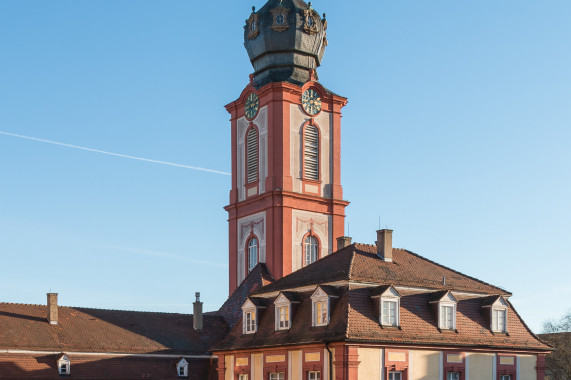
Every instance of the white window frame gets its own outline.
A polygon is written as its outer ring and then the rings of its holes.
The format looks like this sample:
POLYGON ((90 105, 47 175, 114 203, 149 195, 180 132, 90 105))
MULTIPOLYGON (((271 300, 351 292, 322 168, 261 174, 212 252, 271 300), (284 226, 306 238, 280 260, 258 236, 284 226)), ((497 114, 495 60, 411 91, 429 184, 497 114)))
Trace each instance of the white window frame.
POLYGON ((403 371, 390 371, 388 374, 388 380, 401 380, 403 379, 402 372, 403 371), (394 377, 396 376, 394 375, 398 375, 398 379, 394 377))
POLYGON ((400 326, 400 297, 396 297, 393 292, 390 292, 390 288, 384 295, 380 297, 380 301, 379 306, 380 307, 379 314, 379 321, 382 326, 392 326, 396 327, 400 326), (391 323, 390 316, 390 305, 394 303, 395 309, 395 319, 393 323, 391 323), (389 315, 385 315, 385 305, 389 305, 388 314, 389 315), (388 319, 384 318, 387 317, 388 319))
POLYGON ((257 311, 254 307, 253 309, 245 309, 243 312, 243 333, 246 334, 252 334, 256 333, 257 329, 257 311))
POLYGON ((507 331, 507 320, 508 312, 506 307, 492 307, 491 310, 490 324, 491 324, 490 328, 492 332, 499 333, 506 333, 507 331), (498 323, 497 316, 496 318, 496 313, 502 313, 503 315, 503 326, 499 326, 498 323))
POLYGON ((308 380, 321 380, 321 375, 320 371, 309 371, 308 374, 308 380))
POLYGON ((250 273, 255 267, 258 264, 259 260, 259 241, 256 236, 252 236, 248 241, 247 247, 248 263, 247 262, 248 269, 248 273, 250 273), (254 261, 252 256, 254 256, 255 255, 254 261))
POLYGON ((277 372, 275 373, 270 373, 269 376, 269 380, 285 380, 285 373, 283 372, 277 372))
POLYGON ((291 310, 289 302, 288 304, 276 304, 275 308, 276 312, 276 325, 275 327, 276 331, 283 330, 289 330, 291 325, 291 310), (282 321, 282 316, 284 317, 282 321))
POLYGON ((448 372, 446 378, 448 380, 460 380, 460 373, 458 372, 448 372))
POLYGON ((238 380, 248 380, 249 377, 248 374, 239 374, 238 380))
POLYGON ((499 380, 511 380, 511 375, 500 375, 499 378, 499 380))
POLYGON ((188 363, 183 357, 177 364, 177 373, 178 377, 188 377, 188 363), (182 369, 182 374, 181 372, 182 369))
POLYGON ((440 329, 443 330, 455 330, 456 328, 456 303, 446 302, 440 302, 438 308, 438 324, 440 329), (443 323, 443 310, 446 309, 450 309, 451 311, 451 326, 448 326, 443 323))
POLYGON ((304 240, 303 244, 304 248, 304 266, 310 265, 315 262, 319 259, 319 242, 317 238, 313 235, 307 235, 304 240))
POLYGON ((64 354, 58 361, 57 363, 58 367, 58 374, 61 375, 70 375, 71 363, 68 357, 64 354))
POLYGON ((313 326, 324 326, 328 325, 329 321, 329 305, 328 298, 321 298, 317 299, 314 299, 312 304, 313 308, 312 314, 313 318, 313 326))

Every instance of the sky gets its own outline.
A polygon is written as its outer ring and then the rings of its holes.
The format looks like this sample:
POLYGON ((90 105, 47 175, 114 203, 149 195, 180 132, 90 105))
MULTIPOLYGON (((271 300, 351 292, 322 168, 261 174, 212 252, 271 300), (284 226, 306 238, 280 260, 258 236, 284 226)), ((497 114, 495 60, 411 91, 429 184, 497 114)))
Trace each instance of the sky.
MULTIPOLYGON (((243 26, 254 4, 259 10, 265 1, 196 2, 189 0, 0 0, 0 302, 46 304, 46 292, 58 292, 61 305, 114 309, 191 313, 194 292, 201 291, 206 311, 217 310, 228 295, 228 228, 225 207, 230 199, 230 122, 224 106, 238 97, 253 71, 243 45, 243 26)), ((571 3, 567 0, 534 1, 528 0, 416 0, 351 2, 315 0, 312 7, 327 14, 329 45, 318 73, 322 85, 350 99, 342 121, 342 180, 347 207, 347 233, 357 242, 373 244, 378 227, 394 229, 394 245, 513 292, 510 300, 531 328, 538 333, 545 319, 556 319, 571 309, 571 78, 571 3)))

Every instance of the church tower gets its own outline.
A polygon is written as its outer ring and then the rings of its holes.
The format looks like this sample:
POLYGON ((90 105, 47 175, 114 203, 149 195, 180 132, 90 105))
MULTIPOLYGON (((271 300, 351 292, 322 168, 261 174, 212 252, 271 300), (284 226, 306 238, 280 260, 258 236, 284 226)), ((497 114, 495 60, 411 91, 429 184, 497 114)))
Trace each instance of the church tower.
POLYGON ((301 0, 270 0, 258 11, 253 10, 246 23, 244 34, 245 46, 254 69, 249 85, 244 89, 238 99, 226 106, 231 118, 232 188, 230 194, 230 204, 225 208, 229 214, 229 264, 230 294, 234 291, 259 261, 265 263, 272 277, 278 279, 337 250, 336 238, 344 235, 345 208, 349 203, 344 201, 340 175, 341 127, 341 109, 347 104, 347 99, 333 93, 318 82, 315 69, 320 66, 327 42, 326 34, 327 26, 325 15, 321 16, 308 4, 301 0))

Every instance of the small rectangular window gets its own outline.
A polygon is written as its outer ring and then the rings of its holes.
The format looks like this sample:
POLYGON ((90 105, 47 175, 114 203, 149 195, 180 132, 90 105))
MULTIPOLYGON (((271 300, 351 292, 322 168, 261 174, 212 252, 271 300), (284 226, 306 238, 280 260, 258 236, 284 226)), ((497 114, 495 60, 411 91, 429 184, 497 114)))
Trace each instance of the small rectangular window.
POLYGON ((269 380, 285 380, 285 377, 283 372, 281 373, 270 373, 269 380))
POLYGON ((443 329, 454 329, 454 307, 452 306, 441 306, 440 311, 441 311, 440 320, 440 328, 443 329))
POLYGON ((315 302, 314 303, 314 322, 315 326, 322 326, 327 324, 328 322, 328 318, 327 301, 317 301, 315 302))
POLYGON ((256 319, 255 312, 246 312, 245 315, 245 332, 248 333, 254 333, 256 330, 256 319))
POLYGON ((320 372, 318 371, 310 371, 308 374, 308 380, 320 380, 320 372))
POLYGON ((458 372, 449 372, 447 376, 447 380, 460 380, 460 376, 458 372))
POLYGON ((278 313, 278 329, 288 329, 290 325, 289 316, 289 307, 287 306, 277 307, 278 313))
POLYGON ((495 332, 505 332, 506 330, 506 310, 504 309, 493 309, 492 312, 492 330, 495 332))
POLYGON ((397 315, 397 301, 382 301, 382 324, 389 326, 398 326, 397 315))
POLYGON ((67 364, 61 364, 60 369, 60 374, 67 374, 67 364))
POLYGON ((509 375, 500 375, 500 376, 499 380, 511 380, 511 376, 509 375))
POLYGON ((240 374, 238 380, 248 380, 248 374, 240 374))
POLYGON ((401 372, 397 372, 393 371, 394 372, 389 372, 389 380, 402 380, 402 374, 401 372))

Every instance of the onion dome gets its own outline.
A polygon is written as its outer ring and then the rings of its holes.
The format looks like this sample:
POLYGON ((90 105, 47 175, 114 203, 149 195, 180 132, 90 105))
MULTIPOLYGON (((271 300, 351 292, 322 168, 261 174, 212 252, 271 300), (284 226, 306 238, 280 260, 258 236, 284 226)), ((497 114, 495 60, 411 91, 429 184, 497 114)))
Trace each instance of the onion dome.
POLYGON ((307 4, 301 0, 270 0, 258 11, 253 11, 246 23, 244 36, 245 46, 254 69, 254 84, 259 87, 271 82, 278 82, 287 81, 299 85, 303 84, 310 80, 312 73, 321 63, 327 42, 326 35, 327 23, 324 13, 323 18, 311 7, 311 2, 307 4))

